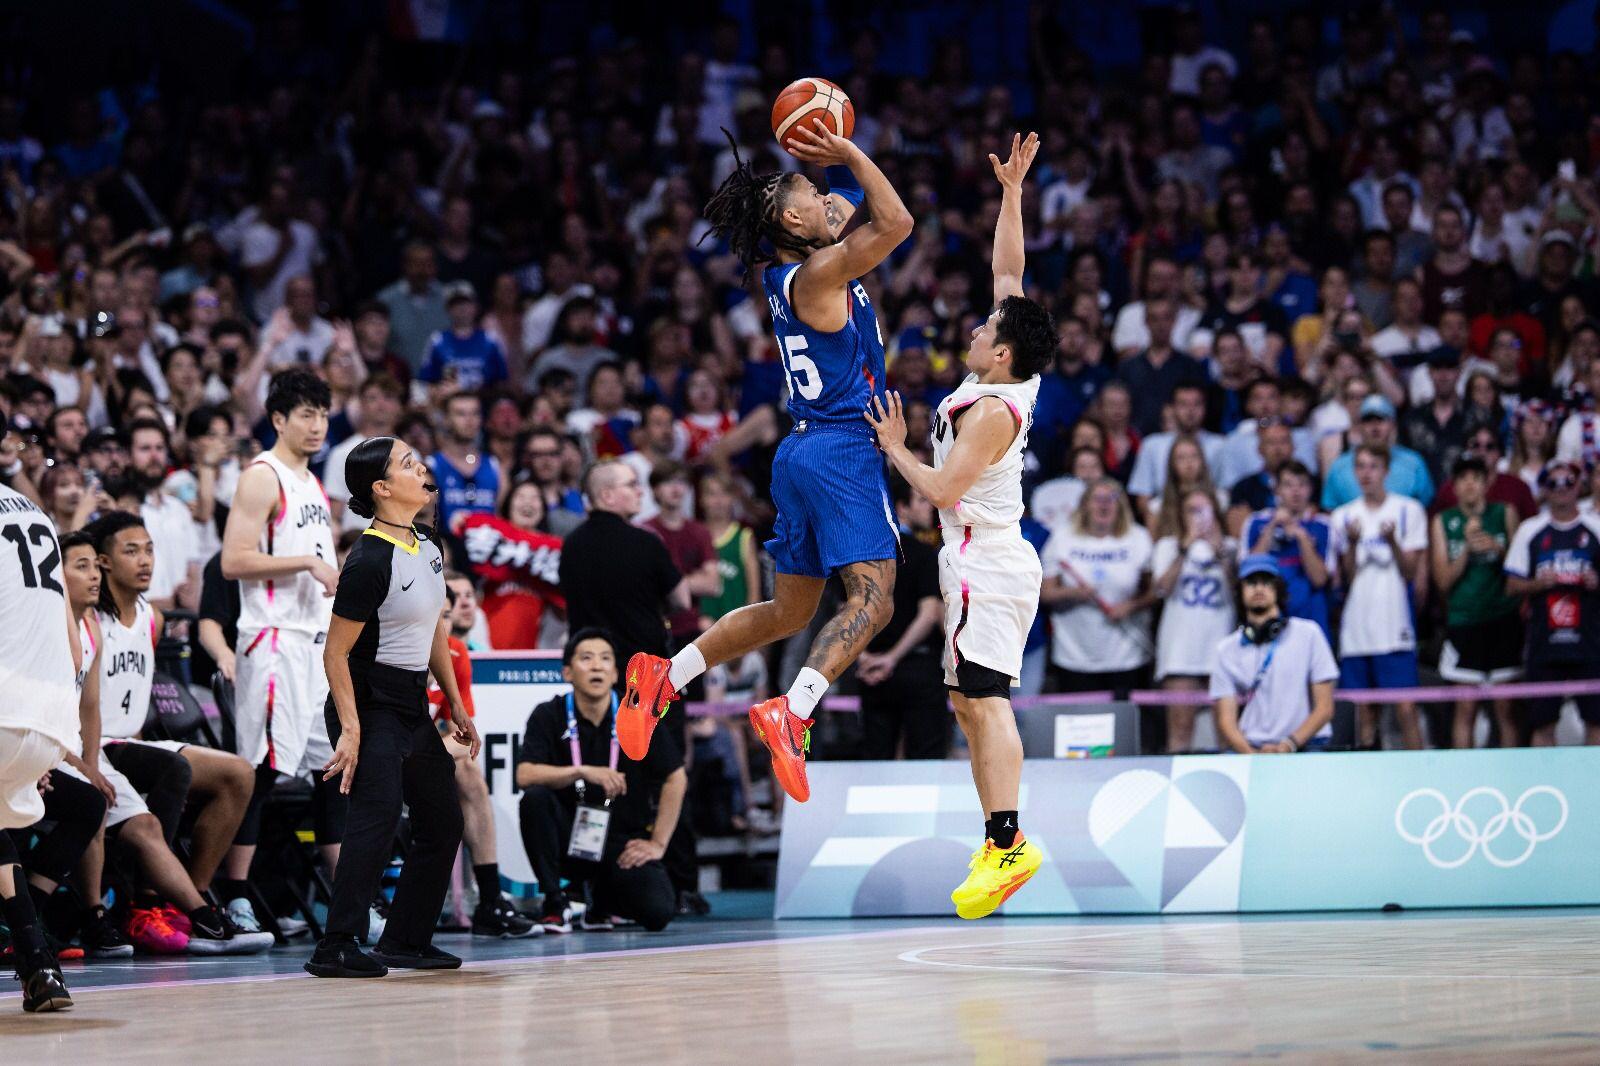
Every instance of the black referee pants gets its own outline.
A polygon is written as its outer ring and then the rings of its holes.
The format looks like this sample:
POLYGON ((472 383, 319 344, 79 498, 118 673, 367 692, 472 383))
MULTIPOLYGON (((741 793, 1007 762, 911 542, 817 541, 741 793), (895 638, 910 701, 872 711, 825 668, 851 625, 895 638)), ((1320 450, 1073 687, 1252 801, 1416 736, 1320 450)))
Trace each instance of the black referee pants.
POLYGON ((566 856, 577 807, 570 798, 545 786, 530 786, 523 790, 519 808, 519 822, 525 850, 546 902, 546 911, 555 913, 563 896, 560 886, 563 874, 575 884, 588 883, 597 913, 631 919, 650 932, 665 928, 676 912, 676 894, 664 863, 655 860, 629 870, 619 867, 617 860, 631 836, 615 830, 608 833, 601 863, 592 863, 566 856))
MULTIPOLYGON (((393 851, 403 804, 410 808, 410 844, 381 941, 387 947, 416 952, 430 944, 445 898, 463 827, 453 763, 429 714, 426 696, 426 671, 406 671, 382 665, 351 663, 361 740, 341 851, 325 930, 328 938, 364 937, 368 927, 368 912, 393 851)), ((324 709, 331 743, 337 744, 342 731, 331 695, 324 709)))

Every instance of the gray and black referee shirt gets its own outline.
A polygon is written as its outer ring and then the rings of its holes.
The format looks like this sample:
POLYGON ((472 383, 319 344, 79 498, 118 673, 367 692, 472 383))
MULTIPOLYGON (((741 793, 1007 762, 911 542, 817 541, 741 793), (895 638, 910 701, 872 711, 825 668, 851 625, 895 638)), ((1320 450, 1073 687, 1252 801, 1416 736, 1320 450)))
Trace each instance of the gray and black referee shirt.
POLYGON ((427 671, 432 645, 446 599, 442 553, 438 544, 418 534, 415 547, 375 528, 368 528, 350 551, 341 572, 332 612, 341 618, 366 624, 348 656, 354 662, 373 662, 404 670, 427 671))

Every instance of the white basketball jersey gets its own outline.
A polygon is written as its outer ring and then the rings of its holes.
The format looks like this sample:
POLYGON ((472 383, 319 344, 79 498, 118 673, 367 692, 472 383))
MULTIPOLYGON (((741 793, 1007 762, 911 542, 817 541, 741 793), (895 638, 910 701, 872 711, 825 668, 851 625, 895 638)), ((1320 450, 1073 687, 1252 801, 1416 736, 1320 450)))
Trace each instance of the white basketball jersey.
POLYGON ((1026 446, 1040 383, 1038 375, 1022 382, 985 384, 979 382, 976 375, 969 375, 960 386, 940 403, 933 419, 932 441, 935 469, 942 467, 954 446, 956 438, 955 417, 983 397, 992 396, 1004 401, 1018 421, 1018 431, 1004 454, 986 468, 953 509, 941 509, 939 517, 942 527, 977 526, 1010 526, 1018 523, 1024 512, 1021 484, 1026 446))
POLYGON ((132 626, 124 626, 116 616, 98 612, 103 641, 100 681, 101 734, 103 739, 125 739, 137 736, 148 715, 155 662, 154 611, 142 596, 138 601, 132 626))
MULTIPOLYGON (((268 451, 254 461, 269 466, 277 477, 280 496, 276 515, 268 523, 258 548, 266 554, 283 557, 315 556, 337 567, 335 536, 327 497, 318 478, 308 472, 301 476, 268 451)), ((300 572, 285 578, 241 581, 241 609, 238 628, 242 640, 252 640, 261 629, 278 628, 316 635, 325 633, 331 621, 333 601, 309 572, 300 572)))
POLYGON ((33 730, 69 748, 78 729, 77 699, 73 686, 74 670, 61 568, 61 553, 54 523, 30 499, 0 484, 0 728, 33 730))

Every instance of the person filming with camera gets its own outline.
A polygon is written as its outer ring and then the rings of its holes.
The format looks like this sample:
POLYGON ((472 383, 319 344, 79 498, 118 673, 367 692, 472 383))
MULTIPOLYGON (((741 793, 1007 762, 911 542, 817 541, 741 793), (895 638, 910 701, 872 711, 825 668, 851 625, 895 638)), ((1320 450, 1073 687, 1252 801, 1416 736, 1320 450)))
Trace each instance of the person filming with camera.
POLYGON ((1246 754, 1325 750, 1330 741, 1334 683, 1340 671, 1324 633, 1314 621, 1286 616, 1287 586, 1272 555, 1252 554, 1243 559, 1239 569, 1239 595, 1244 623, 1219 642, 1209 687, 1219 739, 1231 751, 1246 754))

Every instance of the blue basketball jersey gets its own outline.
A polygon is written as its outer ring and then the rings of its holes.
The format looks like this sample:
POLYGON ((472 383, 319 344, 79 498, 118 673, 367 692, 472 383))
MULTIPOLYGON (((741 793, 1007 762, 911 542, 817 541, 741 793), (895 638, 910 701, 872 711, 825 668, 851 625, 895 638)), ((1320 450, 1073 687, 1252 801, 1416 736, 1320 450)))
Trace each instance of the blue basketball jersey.
POLYGON ((789 388, 787 408, 796 420, 822 422, 862 422, 862 412, 870 407, 872 396, 884 394, 886 373, 884 345, 878 321, 869 297, 859 280, 852 280, 846 289, 851 316, 843 328, 833 333, 813 329, 798 318, 790 301, 790 286, 801 263, 771 265, 763 271, 763 283, 789 388))

